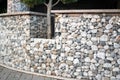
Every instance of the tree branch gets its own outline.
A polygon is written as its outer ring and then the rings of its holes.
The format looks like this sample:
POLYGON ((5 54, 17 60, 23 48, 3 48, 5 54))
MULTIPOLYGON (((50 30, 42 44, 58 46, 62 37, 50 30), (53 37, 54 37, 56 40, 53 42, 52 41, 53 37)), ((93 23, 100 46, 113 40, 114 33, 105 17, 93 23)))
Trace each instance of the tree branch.
POLYGON ((48 4, 44 2, 44 5, 47 6, 48 6, 48 4))
POLYGON ((61 0, 56 0, 58 1, 51 6, 53 7, 59 3, 60 1, 61 0))

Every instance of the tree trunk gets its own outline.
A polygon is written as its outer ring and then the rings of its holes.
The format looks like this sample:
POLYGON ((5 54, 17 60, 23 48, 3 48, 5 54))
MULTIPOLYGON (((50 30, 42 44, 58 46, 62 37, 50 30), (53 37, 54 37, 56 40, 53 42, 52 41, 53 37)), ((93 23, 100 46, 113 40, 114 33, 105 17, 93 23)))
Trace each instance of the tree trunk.
POLYGON ((47 38, 50 39, 51 39, 51 14, 52 4, 52 0, 49 0, 49 2, 47 8, 47 38))

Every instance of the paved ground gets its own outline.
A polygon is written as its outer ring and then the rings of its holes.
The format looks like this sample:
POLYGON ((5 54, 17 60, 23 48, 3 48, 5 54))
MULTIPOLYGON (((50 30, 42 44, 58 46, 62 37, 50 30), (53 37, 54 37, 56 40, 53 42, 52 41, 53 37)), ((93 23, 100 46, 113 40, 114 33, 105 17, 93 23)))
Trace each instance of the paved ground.
POLYGON ((1 66, 0 67, 0 80, 56 80, 58 79, 48 78, 42 77, 33 75, 27 74, 20 72, 15 71, 5 68, 1 66))

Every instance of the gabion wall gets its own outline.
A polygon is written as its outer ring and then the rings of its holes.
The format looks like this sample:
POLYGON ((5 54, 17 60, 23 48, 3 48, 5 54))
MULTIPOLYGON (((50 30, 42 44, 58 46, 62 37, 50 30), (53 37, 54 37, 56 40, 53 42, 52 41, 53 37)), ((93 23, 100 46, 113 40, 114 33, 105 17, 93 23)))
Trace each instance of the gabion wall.
POLYGON ((119 15, 111 14, 70 14, 72 15, 66 14, 59 14, 57 18, 56 19, 56 25, 58 26, 58 30, 57 30, 61 35, 61 40, 62 44, 61 53, 59 57, 61 63, 59 67, 60 72, 62 76, 67 77, 77 78, 79 79, 83 77, 88 79, 95 80, 120 80, 120 17, 119 15))
POLYGON ((26 57, 30 51, 30 46, 31 40, 29 39, 34 38, 46 38, 46 29, 47 31, 46 26, 47 28, 45 21, 46 23, 46 17, 42 15, 40 16, 41 15, 37 16, 39 15, 34 15, 27 13, 29 14, 4 14, 6 15, 2 14, 0 16, 0 62, 1 62, 9 66, 17 68, 20 68, 28 64, 26 62, 24 65, 24 59, 25 61, 26 57))
POLYGON ((87 80, 120 80, 120 16, 116 14, 79 14, 78 12, 77 16, 72 14, 73 15, 67 14, 60 14, 56 17, 55 28, 55 39, 41 39, 40 37, 36 38, 36 36, 45 35, 46 37, 46 33, 44 33, 45 28, 46 24, 45 22, 46 18, 43 16, 27 15, 5 16, 1 16, 0 19, 0 63, 19 69, 38 73, 43 74, 50 75, 67 78, 71 78, 77 80, 81 80, 79 79, 84 78, 87 80), (43 35, 42 33, 38 35, 38 34, 42 29, 43 33, 43 35), (38 31, 33 31, 35 30, 40 30, 38 31), (39 29, 37 29, 38 27, 39 25, 39 29))

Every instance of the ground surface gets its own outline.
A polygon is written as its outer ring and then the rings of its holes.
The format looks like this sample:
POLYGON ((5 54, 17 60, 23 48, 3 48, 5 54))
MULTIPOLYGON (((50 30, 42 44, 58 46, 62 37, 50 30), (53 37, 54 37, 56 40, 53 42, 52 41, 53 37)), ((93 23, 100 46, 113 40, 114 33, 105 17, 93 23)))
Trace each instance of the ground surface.
POLYGON ((15 71, 5 68, 1 66, 0 67, 0 80, 56 80, 58 79, 48 78, 39 76, 28 74, 27 74, 20 72, 15 71))

